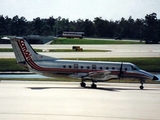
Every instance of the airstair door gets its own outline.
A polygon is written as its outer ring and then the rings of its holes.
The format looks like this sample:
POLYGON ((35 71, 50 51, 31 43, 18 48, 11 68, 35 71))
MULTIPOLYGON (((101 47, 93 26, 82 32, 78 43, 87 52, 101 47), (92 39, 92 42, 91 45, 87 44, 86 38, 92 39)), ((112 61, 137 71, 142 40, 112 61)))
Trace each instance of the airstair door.
POLYGON ((96 70, 96 65, 92 65, 92 70, 96 70))
POLYGON ((74 64, 75 74, 78 74, 78 64, 74 64))

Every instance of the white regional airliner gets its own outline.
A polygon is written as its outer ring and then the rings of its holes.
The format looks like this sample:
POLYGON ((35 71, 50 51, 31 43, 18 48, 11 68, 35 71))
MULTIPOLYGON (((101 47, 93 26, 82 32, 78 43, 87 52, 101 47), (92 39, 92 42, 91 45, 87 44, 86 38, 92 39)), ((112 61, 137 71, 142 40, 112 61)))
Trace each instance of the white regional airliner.
POLYGON ((17 63, 27 68, 28 68, 29 71, 52 77, 69 77, 80 78, 81 80, 80 86, 84 87, 86 86, 85 81, 87 80, 91 80, 92 82, 91 88, 95 88, 97 87, 95 83, 96 82, 102 82, 107 81, 113 79, 127 78, 135 78, 139 79, 141 84, 140 89, 144 89, 143 84, 146 80, 158 80, 158 78, 152 74, 143 70, 140 69, 135 65, 131 63, 125 62, 105 62, 89 61, 69 60, 64 60, 60 59, 37 54, 28 43, 26 40, 20 37, 17 37, 10 40, 17 60, 17 63))

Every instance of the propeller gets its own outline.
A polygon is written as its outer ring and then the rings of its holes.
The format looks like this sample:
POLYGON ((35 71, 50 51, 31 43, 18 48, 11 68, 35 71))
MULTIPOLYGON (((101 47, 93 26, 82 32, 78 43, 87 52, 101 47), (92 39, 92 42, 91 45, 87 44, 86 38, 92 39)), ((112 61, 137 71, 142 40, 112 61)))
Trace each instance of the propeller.
POLYGON ((123 73, 122 69, 123 67, 123 63, 122 61, 120 68, 118 76, 120 80, 121 78, 123 73))

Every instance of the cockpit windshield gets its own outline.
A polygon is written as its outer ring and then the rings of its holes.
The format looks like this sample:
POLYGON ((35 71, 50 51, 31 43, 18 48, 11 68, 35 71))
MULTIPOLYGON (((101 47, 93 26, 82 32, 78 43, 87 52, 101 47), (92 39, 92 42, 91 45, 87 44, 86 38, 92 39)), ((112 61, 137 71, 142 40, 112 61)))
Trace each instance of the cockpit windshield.
POLYGON ((136 65, 132 65, 132 70, 139 70, 139 69, 136 65))

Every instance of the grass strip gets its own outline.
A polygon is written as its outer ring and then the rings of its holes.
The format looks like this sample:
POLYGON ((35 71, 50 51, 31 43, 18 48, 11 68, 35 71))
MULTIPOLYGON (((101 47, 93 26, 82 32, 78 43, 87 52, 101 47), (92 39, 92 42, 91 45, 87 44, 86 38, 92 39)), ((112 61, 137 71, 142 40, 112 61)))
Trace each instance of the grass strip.
MULTIPOLYGON (((111 52, 108 50, 86 50, 78 51, 70 49, 50 49, 49 52, 111 52)), ((0 48, 0 52, 13 52, 13 49, 9 48, 0 48)), ((40 49, 35 49, 36 52, 42 52, 42 50, 40 49)))
POLYGON ((78 51, 70 49, 52 49, 48 51, 51 52, 111 52, 108 50, 86 50, 78 51))
MULTIPOLYGON (((13 52, 13 49, 11 48, 0 48, 0 52, 13 52)), ((42 52, 42 50, 40 49, 33 49, 37 52, 42 52)))
POLYGON ((20 66, 16 63, 16 59, 14 58, 10 58, 8 59, 0 59, 0 71, 28 71, 26 69, 20 66))
POLYGON ((118 40, 102 40, 88 39, 71 39, 67 38, 69 39, 63 38, 58 38, 54 40, 51 44, 144 44, 144 43, 132 41, 128 41, 118 40))

